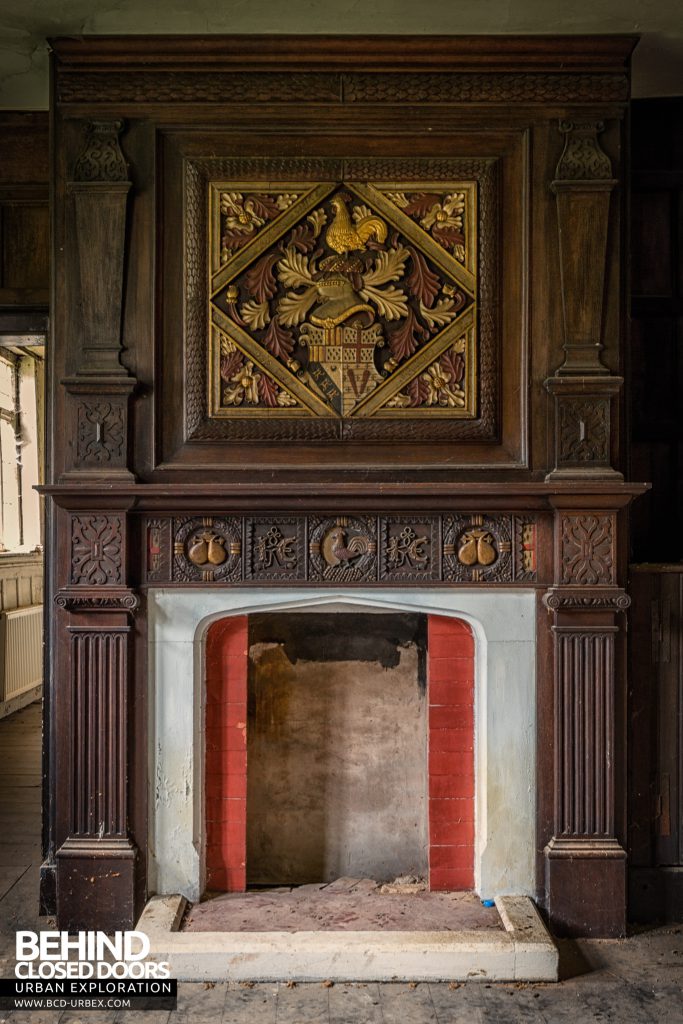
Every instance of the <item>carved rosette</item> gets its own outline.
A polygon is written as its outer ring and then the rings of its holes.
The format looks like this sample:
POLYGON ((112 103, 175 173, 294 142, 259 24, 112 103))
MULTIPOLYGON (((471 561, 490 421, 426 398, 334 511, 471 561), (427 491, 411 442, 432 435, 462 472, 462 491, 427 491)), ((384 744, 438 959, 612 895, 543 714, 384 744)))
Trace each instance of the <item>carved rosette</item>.
POLYGON ((513 578, 512 563, 512 518, 508 516, 468 515, 446 516, 444 523, 444 579, 455 582, 496 583, 511 582, 513 578))
POLYGON ((342 583, 358 583, 377 580, 377 550, 376 521, 374 517, 366 516, 351 517, 341 516, 334 518, 311 518, 309 529, 309 551, 310 579, 319 582, 342 583))
POLYGON ((582 586, 611 585, 615 583, 616 562, 615 551, 615 519, 612 513, 580 513, 562 515, 559 537, 560 549, 560 584, 572 584, 582 586))
POLYGON ((119 585, 123 583, 123 522, 122 515, 103 514, 74 514, 71 519, 71 560, 70 583, 77 585, 101 586, 110 585, 119 585))
POLYGON ((174 521, 174 550, 172 577, 174 582, 190 583, 199 582, 233 582, 240 579, 242 543, 239 522, 221 518, 198 518, 178 519, 174 521))
POLYGON ((247 520, 245 529, 246 545, 246 580, 256 582, 301 581, 306 578, 306 551, 305 532, 306 524, 304 518, 291 517, 259 517, 247 520))

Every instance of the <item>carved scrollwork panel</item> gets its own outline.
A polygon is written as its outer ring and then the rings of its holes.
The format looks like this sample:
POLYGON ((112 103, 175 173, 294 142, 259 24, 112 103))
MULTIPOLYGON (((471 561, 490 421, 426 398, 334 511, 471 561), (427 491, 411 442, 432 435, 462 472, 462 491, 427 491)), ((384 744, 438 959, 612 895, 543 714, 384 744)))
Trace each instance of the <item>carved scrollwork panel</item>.
POLYGON ((122 515, 100 514, 82 514, 71 516, 71 583, 78 585, 102 586, 123 583, 123 519, 122 515))
POLYGON ((304 518, 291 516, 292 517, 259 517, 247 520, 245 530, 246 544, 245 559, 246 563, 245 578, 257 582, 270 582, 304 580, 306 576, 306 543, 305 539, 306 523, 304 518))
POLYGON ((441 569, 439 553, 440 543, 440 525, 438 517, 419 517, 397 516, 393 517, 382 517, 380 521, 380 558, 379 577, 382 582, 396 581, 403 582, 435 581, 441 579, 441 569))
POLYGON ((560 122, 560 130, 565 136, 564 149, 557 167, 555 176, 557 180, 569 181, 608 180, 612 178, 612 169, 610 159, 599 146, 598 135, 605 129, 602 121, 574 121, 565 120, 560 122))
POLYGON ((609 443, 610 403, 609 399, 592 399, 558 398, 558 433, 558 466, 565 464, 609 464, 609 443))
POLYGON ((86 144, 74 167, 73 180, 84 182, 124 182, 128 180, 128 167, 120 147, 119 138, 123 128, 123 123, 120 119, 111 121, 93 121, 88 124, 86 130, 86 144))
POLYGON ((591 586, 611 584, 615 582, 616 563, 614 547, 614 516, 609 514, 577 513, 579 514, 562 514, 560 542, 561 553, 560 580, 562 584, 575 584, 585 586, 591 586))
POLYGON ((126 412, 124 404, 107 401, 83 401, 78 405, 77 459, 80 464, 86 466, 98 466, 119 465, 125 462, 126 432, 126 412))

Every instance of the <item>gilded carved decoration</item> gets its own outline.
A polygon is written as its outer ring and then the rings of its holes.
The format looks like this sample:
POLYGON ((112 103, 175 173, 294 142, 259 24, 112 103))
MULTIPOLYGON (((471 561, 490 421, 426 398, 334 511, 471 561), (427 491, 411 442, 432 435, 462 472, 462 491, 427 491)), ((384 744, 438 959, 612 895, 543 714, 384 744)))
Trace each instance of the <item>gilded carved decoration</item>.
POLYGON ((212 417, 274 417, 404 418, 441 416, 470 419, 477 415, 477 312, 476 221, 477 187, 475 182, 397 185, 361 183, 303 185, 284 181, 266 190, 249 181, 210 184, 211 348, 210 408, 212 417))
POLYGON ((188 583, 273 584, 295 581, 310 584, 372 584, 441 582, 471 584, 499 583, 530 584, 537 582, 538 522, 535 516, 497 513, 449 515, 342 515, 338 516, 290 515, 228 517, 188 517, 173 520, 164 516, 146 519, 147 559, 142 578, 144 584, 188 583))
POLYGON ((207 517, 200 519, 181 519, 174 522, 174 530, 172 576, 176 582, 231 582, 239 577, 242 545, 240 533, 232 521, 220 518, 207 517))
POLYGON ((463 515, 447 516, 444 525, 444 578, 456 582, 508 582, 513 579, 511 517, 495 517, 484 515, 463 515))

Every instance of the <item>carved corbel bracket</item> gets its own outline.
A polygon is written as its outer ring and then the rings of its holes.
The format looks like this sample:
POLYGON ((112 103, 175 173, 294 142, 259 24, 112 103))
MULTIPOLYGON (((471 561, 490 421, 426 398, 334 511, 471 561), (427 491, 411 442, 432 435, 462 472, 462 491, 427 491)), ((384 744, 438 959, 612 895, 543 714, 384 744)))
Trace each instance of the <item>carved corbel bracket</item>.
POLYGON ((564 362, 557 372, 559 376, 572 375, 591 376, 609 374, 609 369, 601 362, 603 293, 605 276, 610 195, 617 182, 613 177, 610 159, 600 148, 598 137, 604 127, 601 121, 561 121, 559 127, 566 140, 551 187, 556 196, 559 236, 561 281, 564 324, 564 362))

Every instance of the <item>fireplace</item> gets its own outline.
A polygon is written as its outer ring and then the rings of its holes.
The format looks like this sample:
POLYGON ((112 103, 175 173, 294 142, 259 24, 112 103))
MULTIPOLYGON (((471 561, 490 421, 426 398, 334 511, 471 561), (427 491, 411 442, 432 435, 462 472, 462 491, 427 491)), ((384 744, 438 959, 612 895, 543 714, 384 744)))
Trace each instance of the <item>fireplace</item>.
POLYGON ((153 892, 199 898, 207 890, 325 877, 342 871, 425 874, 433 887, 532 895, 559 934, 620 935, 625 930, 625 648, 627 508, 645 486, 623 480, 622 399, 625 216, 622 166, 633 38, 543 38, 89 38, 53 40, 54 301, 51 309, 46 596, 50 686, 46 704, 46 800, 42 902, 64 929, 132 927, 153 892), (310 658, 317 617, 349 634, 348 651, 372 640, 371 661, 310 658), (364 827, 371 795, 354 770, 382 794, 375 821, 364 827), (369 753, 382 750, 389 776, 374 776, 369 753), (307 813, 312 824, 304 845, 291 842, 307 813), (328 799, 314 801, 300 781, 305 774, 328 799), (267 802, 272 779, 281 775, 277 809, 267 802), (309 702, 308 743, 300 732, 309 702))
MULTIPOLYGON (((421 874, 433 889, 475 889, 485 898, 497 893, 533 895, 535 867, 535 594, 426 591, 345 594, 341 592, 257 592, 230 599, 226 593, 150 590, 152 735, 150 869, 155 892, 180 893, 195 901, 206 890, 241 891, 250 883, 287 884, 328 880, 342 874, 388 881, 390 875, 421 874), (357 757, 356 764, 339 766, 328 746, 329 761, 320 766, 325 750, 309 751, 311 770, 317 761, 318 780, 338 789, 329 799, 346 817, 325 823, 326 801, 311 802, 312 774, 294 798, 285 783, 277 796, 290 802, 274 825, 258 824, 263 773, 285 771, 283 763, 263 764, 279 728, 280 759, 291 755, 297 774, 306 766, 292 742, 305 743, 307 738, 281 735, 288 723, 281 710, 271 719, 272 706, 256 710, 255 684, 264 704, 282 672, 292 681, 293 632, 310 644, 324 644, 331 622, 342 621, 337 635, 349 637, 342 655, 346 658, 361 620, 369 623, 357 648, 366 661, 332 661, 339 676, 325 691, 340 704, 357 698, 362 684, 364 706, 347 714, 346 722, 367 727, 367 714, 384 715, 383 702, 389 702, 393 661, 405 692, 393 694, 404 759, 410 757, 411 806, 407 809, 385 794, 378 804, 370 835, 362 832, 364 807, 354 799, 353 773, 366 770, 376 751, 370 730, 357 748, 351 736, 335 750, 344 762, 357 757), (286 849, 296 862, 306 857, 305 873, 282 874, 286 849), (403 826, 419 833, 406 844, 396 843, 397 813, 403 826), (257 861, 264 836, 275 841, 270 860, 257 861), (364 665, 367 674, 355 683, 347 675, 352 665, 364 665), (298 841, 296 829, 309 829, 307 854, 298 841), (334 843, 327 862, 319 860, 323 843, 334 843), (265 744, 248 733, 260 727, 266 730, 265 744), (268 653, 271 668, 266 674, 259 666, 268 653), (346 842, 337 834, 343 826, 352 834, 346 842), (252 708, 247 705, 251 673, 252 708), (276 838, 285 831, 283 848, 276 838)), ((318 716, 307 726, 313 736, 331 729, 331 706, 305 692, 316 685, 316 660, 303 657, 306 672, 300 679, 299 709, 289 707, 290 726, 300 724, 302 706, 318 716)), ((385 728, 379 726, 373 739, 398 755, 385 728)), ((380 772, 381 785, 388 791, 393 779, 380 772)))

